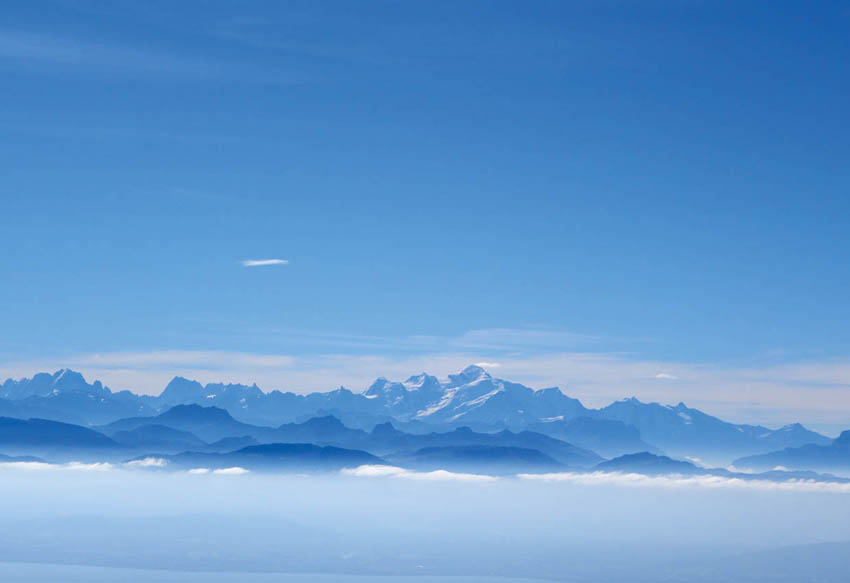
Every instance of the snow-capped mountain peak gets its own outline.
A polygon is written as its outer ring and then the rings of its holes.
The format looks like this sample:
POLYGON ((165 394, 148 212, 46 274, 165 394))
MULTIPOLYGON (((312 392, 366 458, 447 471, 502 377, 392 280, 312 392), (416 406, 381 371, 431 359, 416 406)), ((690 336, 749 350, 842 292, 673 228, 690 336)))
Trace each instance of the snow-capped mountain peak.
POLYGON ((470 365, 457 374, 449 375, 449 386, 458 386, 466 384, 482 379, 489 379, 492 377, 483 368, 477 365, 470 365))

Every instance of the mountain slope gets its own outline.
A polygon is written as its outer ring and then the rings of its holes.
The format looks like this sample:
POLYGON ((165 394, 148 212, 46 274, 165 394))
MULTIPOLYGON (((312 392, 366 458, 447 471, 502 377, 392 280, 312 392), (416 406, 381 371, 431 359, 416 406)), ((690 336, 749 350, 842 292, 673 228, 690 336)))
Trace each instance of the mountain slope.
POLYGON ((238 467, 256 471, 310 470, 334 470, 343 468, 385 463, 382 459, 363 451, 326 446, 322 447, 311 444, 295 444, 276 443, 250 446, 228 453, 215 453, 187 452, 165 457, 171 466, 193 469, 194 468, 217 469, 238 467))
POLYGON ((658 448, 645 442, 641 437, 640 432, 633 426, 614 419, 598 419, 586 416, 570 419, 558 419, 539 422, 527 425, 529 429, 595 452, 605 457, 615 457, 626 454, 644 452, 659 452, 658 448))
POLYGON ((506 430, 496 433, 485 433, 477 432, 467 427, 461 427, 449 432, 439 433, 435 432, 423 435, 409 434, 398 431, 391 424, 387 423, 375 427, 366 443, 367 449, 374 452, 399 454, 417 450, 442 447, 446 448, 479 446, 496 447, 511 447, 537 450, 565 466, 579 468, 590 467, 603 459, 596 453, 539 433, 524 431, 517 433, 506 430))
POLYGON ((643 403, 634 398, 619 401, 592 413, 593 417, 601 419, 614 419, 636 428, 643 439, 674 455, 693 455, 726 459, 737 452, 765 452, 781 447, 801 445, 807 443, 828 443, 829 439, 796 424, 773 430, 760 426, 734 424, 726 422, 680 403, 675 406, 664 406, 657 403, 643 403))
POLYGON ((466 446, 448 446, 424 448, 408 454, 391 457, 388 461, 402 466, 419 470, 446 470, 465 473, 501 474, 554 472, 565 470, 566 466, 536 449, 502 446, 478 445, 468 445, 466 446))
POLYGON ((131 431, 147 425, 157 425, 188 432, 207 442, 210 442, 233 436, 251 436, 262 435, 272 430, 268 427, 255 426, 237 421, 225 410, 217 407, 192 405, 178 405, 154 417, 135 417, 118 420, 99 428, 110 435, 118 431, 131 431))
POLYGON ((42 419, 24 419, 0 418, 0 445, 25 445, 75 447, 113 447, 117 443, 105 435, 85 427, 42 419))
POLYGON ((840 436, 827 445, 809 444, 794 448, 789 448, 764 454, 745 457, 737 459, 733 462, 736 467, 758 470, 768 470, 778 467, 793 469, 842 472, 846 473, 850 472, 850 430, 842 432, 840 436))
POLYGON ((614 459, 603 462, 595 466, 594 470, 610 472, 638 473, 646 475, 677 474, 688 475, 705 473, 706 471, 690 462, 672 459, 666 456, 655 455, 647 452, 632 454, 627 454, 614 459))
POLYGON ((493 378, 481 367, 472 365, 455 375, 449 375, 449 381, 442 385, 443 391, 439 399, 415 414, 413 418, 432 424, 466 425, 478 428, 518 428, 545 417, 561 416, 566 417, 575 417, 587 411, 579 401, 568 397, 555 388, 536 391, 523 385, 493 378))
POLYGON ((113 392, 98 381, 88 384, 80 373, 66 369, 62 369, 52 374, 41 373, 19 380, 7 379, 0 387, 0 414, 23 418, 36 417, 78 424, 101 424, 122 417, 153 414, 154 410, 144 403, 144 399, 128 391, 113 392))
POLYGON ((173 452, 206 448, 207 444, 192 433, 157 424, 150 424, 127 430, 120 430, 110 434, 111 439, 124 446, 142 449, 151 449, 164 452, 173 452))

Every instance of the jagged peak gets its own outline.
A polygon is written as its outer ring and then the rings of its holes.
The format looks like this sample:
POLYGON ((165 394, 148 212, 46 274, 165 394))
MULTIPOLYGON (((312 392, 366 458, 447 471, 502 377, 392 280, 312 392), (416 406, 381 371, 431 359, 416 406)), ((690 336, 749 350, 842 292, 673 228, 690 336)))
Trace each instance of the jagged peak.
POLYGON ((376 435, 381 434, 387 435, 388 434, 395 434, 400 433, 398 429, 389 421, 375 425, 372 430, 371 433, 376 435))
POLYGON ((643 404, 645 404, 644 403, 634 396, 633 396, 621 399, 616 402, 622 403, 643 404))
POLYGON ((482 375, 487 374, 484 368, 478 365, 472 364, 463 369, 460 374, 464 376, 473 377, 477 377, 482 375))
POLYGON ((87 384, 83 375, 80 373, 71 369, 63 368, 52 374, 54 384, 62 383, 63 384, 87 384))
POLYGON ((482 367, 473 364, 468 366, 458 373, 449 375, 450 382, 454 385, 468 384, 478 380, 491 379, 492 377, 482 367))
POLYGON ((172 378, 166 386, 164 390, 166 390, 172 386, 185 385, 189 384, 194 386, 203 387, 201 383, 195 380, 191 379, 178 375, 172 378))
POLYGON ((392 384, 386 377, 378 377, 366 390, 363 394, 374 394, 382 390, 389 385, 392 384))
POLYGON ((170 382, 188 382, 197 383, 198 381, 184 377, 181 375, 175 375, 171 380, 170 382))
POLYGON ((345 426, 339 418, 332 414, 328 414, 328 415, 313 417, 303 422, 301 425, 308 426, 331 427, 336 427, 345 428, 345 426))

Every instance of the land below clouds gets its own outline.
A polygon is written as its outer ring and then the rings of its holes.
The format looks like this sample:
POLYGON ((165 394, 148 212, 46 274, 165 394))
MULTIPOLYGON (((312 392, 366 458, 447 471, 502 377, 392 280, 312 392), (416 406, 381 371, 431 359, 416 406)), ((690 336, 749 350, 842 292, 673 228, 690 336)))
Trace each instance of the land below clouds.
MULTIPOLYGON (((847 564, 847 523, 850 518, 850 496, 815 491, 637 488, 626 490, 616 484, 499 478, 485 481, 397 479, 389 474, 365 479, 351 473, 302 475, 254 473, 226 475, 110 470, 61 470, 61 475, 4 467, 0 471, 0 561, 44 562, 206 572, 315 572, 397 576, 496 575, 570 581, 844 581, 847 564)), ((148 572, 139 581, 156 581, 157 574, 148 572)))

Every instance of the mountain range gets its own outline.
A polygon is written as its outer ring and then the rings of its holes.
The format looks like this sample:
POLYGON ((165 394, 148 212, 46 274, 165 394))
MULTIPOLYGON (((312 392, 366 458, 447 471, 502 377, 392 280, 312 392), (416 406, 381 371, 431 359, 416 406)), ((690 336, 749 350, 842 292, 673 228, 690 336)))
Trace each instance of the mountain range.
POLYGON ((770 481, 813 480, 838 483, 850 483, 850 479, 839 477, 829 474, 821 474, 806 470, 775 469, 758 473, 754 472, 740 472, 722 468, 710 468, 699 466, 689 461, 673 459, 669 457, 644 452, 636 454, 627 454, 601 463, 592 468, 595 471, 626 473, 638 474, 652 476, 672 475, 689 476, 714 476, 744 480, 766 480, 770 481))
POLYGON ((758 470, 768 470, 774 468, 783 468, 799 470, 814 470, 832 472, 850 472, 850 430, 842 432, 833 442, 824 445, 814 444, 808 444, 798 447, 791 447, 765 454, 743 457, 734 461, 736 467, 758 470))
MULTIPOLYGON (((475 364, 442 380, 422 372, 401 382, 380 378, 359 394, 344 388, 322 393, 265 392, 255 385, 211 383, 206 385, 180 377, 173 378, 159 395, 138 395, 129 391, 114 392, 98 381, 89 384, 80 373, 65 369, 18 380, 7 379, 0 387, 0 414, 9 418, 50 420, 94 428, 121 448, 157 450, 166 454, 187 451, 223 452, 265 443, 302 443, 359 448, 377 455, 410 455, 425 448, 514 447, 532 449, 567 467, 589 467, 605 458, 644 452, 682 457, 689 456, 724 464, 732 459, 803 447, 830 447, 833 441, 796 423, 773 430, 762 426, 729 423, 681 403, 674 405, 646 403, 630 397, 593 410, 556 388, 535 389, 494 377, 475 364)), ((443 449, 445 456, 468 455, 476 450, 443 449)))
POLYGON ((363 465, 384 464, 384 460, 366 452, 330 446, 321 446, 305 443, 274 443, 248 446, 231 452, 219 453, 209 453, 190 451, 164 457, 172 467, 184 469, 216 469, 239 468, 255 471, 316 470, 332 470, 363 465))

